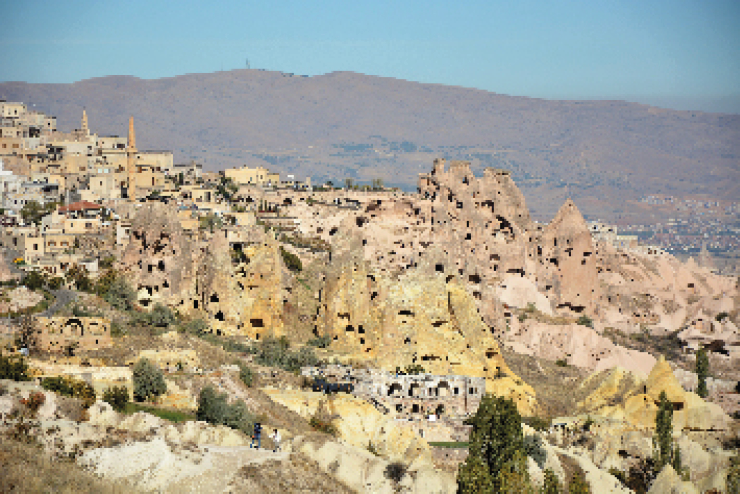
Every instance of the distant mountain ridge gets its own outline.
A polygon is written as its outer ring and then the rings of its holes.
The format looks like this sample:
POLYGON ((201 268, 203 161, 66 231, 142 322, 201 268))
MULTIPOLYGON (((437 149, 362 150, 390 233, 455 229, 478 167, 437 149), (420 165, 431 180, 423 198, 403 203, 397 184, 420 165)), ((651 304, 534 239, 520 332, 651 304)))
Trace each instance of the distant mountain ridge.
POLYGON ((740 200, 740 115, 667 110, 621 101, 557 101, 508 96, 475 89, 405 81, 345 72, 308 77, 258 70, 237 70, 149 80, 128 76, 108 76, 66 84, 0 83, 0 99, 24 102, 57 117, 60 129, 77 128, 83 107, 87 110, 91 129, 100 134, 126 134, 128 115, 135 116, 139 149, 172 149, 177 161, 199 160, 209 169, 260 164, 279 171, 320 180, 349 178, 368 182, 374 178, 409 189, 414 188, 418 173, 429 171, 433 157, 470 160, 476 173, 489 166, 510 169, 536 218, 549 219, 568 195, 573 197, 587 216, 598 214, 608 219, 627 212, 624 201, 652 194, 740 200))

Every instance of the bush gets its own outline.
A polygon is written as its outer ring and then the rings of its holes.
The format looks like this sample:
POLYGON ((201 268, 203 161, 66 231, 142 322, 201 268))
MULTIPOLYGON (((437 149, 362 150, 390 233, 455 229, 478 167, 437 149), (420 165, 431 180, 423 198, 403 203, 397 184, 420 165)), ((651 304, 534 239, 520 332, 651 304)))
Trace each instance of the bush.
POLYGON ((38 411, 45 401, 45 395, 40 392, 35 392, 30 394, 28 398, 23 399, 19 402, 27 409, 31 417, 35 417, 38 411))
POLYGON ((563 367, 568 367, 568 363, 566 359, 559 359, 554 363, 558 366, 563 367))
POLYGON ((183 332, 186 332, 198 336, 200 336, 206 333, 209 327, 207 322, 202 319, 198 318, 192 320, 185 323, 181 326, 183 332))
POLYGON ((302 264, 300 258, 296 255, 288 251, 281 245, 280 247, 280 251, 283 261, 288 269, 294 272, 298 272, 302 271, 302 264))
POLYGON ((729 313, 724 311, 719 313, 715 316, 715 320, 718 322, 721 322, 725 319, 729 317, 729 313))
POLYGON ((119 412, 124 412, 129 401, 129 394, 127 388, 124 386, 116 386, 107 388, 103 395, 103 400, 111 405, 113 409, 119 412))
POLYGON ((589 317, 585 315, 581 315, 576 322, 580 325, 586 326, 590 328, 593 328, 593 320, 589 317))
POLYGON ((224 425, 233 429, 240 430, 246 433, 252 429, 253 418, 247 409, 246 404, 242 401, 237 401, 229 406, 226 393, 219 393, 211 386, 207 386, 200 393, 198 400, 198 408, 196 414, 197 420, 201 420, 216 425, 224 425))
POLYGON ((15 381, 30 381, 31 379, 27 374, 28 367, 22 356, 6 356, 0 355, 0 379, 9 379, 15 381))
POLYGON ((242 363, 238 364, 240 370, 239 374, 240 380, 248 387, 252 387, 254 379, 254 375, 251 368, 242 363))
POLYGON ((122 277, 116 277, 109 285, 103 297, 105 301, 115 308, 124 311, 129 311, 133 309, 136 299, 136 295, 134 291, 122 277))
POLYGON ((319 348, 327 348, 331 344, 332 340, 331 335, 322 335, 324 336, 319 336, 313 339, 308 341, 307 344, 308 345, 319 348))
POLYGON ((94 388, 86 382, 69 376, 58 376, 56 377, 50 377, 42 379, 41 386, 45 389, 62 395, 67 396, 81 400, 85 408, 91 406, 96 400, 96 394, 94 388))
POLYGON ((46 281, 43 275, 36 271, 32 271, 27 273, 23 280, 23 284, 30 290, 36 290, 40 289, 44 286, 46 281))
POLYGON ((134 365, 133 372, 134 398, 138 401, 144 401, 163 394, 167 391, 166 385, 162 371, 154 364, 146 358, 142 358, 134 365))
POLYGON ((406 465, 400 462, 392 462, 387 465, 384 471, 384 476, 389 479, 395 483, 400 483, 406 473, 407 467, 406 465))
POLYGON ((170 308, 160 304, 155 304, 152 310, 148 315, 148 321, 150 325, 161 327, 167 327, 176 322, 177 319, 175 313, 170 308))
POLYGON ((267 338, 257 345, 254 345, 249 351, 255 355, 255 360, 258 364, 271 367, 277 367, 292 372, 298 372, 302 367, 318 365, 319 361, 311 347, 303 347, 295 353, 290 350, 290 344, 286 337, 277 338, 267 338))
POLYGON ((544 418, 537 416, 532 416, 530 417, 524 417, 523 422, 538 431, 543 431, 549 429, 551 424, 551 419, 544 418))

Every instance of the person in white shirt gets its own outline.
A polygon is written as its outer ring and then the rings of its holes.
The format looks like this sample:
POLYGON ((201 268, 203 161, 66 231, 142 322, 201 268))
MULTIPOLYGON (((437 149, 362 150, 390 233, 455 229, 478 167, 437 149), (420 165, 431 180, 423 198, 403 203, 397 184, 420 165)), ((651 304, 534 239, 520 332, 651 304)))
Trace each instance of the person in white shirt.
POLYGON ((280 444, 281 438, 279 431, 276 429, 274 429, 274 433, 270 436, 274 444, 274 452, 276 452, 281 449, 280 448, 280 444))

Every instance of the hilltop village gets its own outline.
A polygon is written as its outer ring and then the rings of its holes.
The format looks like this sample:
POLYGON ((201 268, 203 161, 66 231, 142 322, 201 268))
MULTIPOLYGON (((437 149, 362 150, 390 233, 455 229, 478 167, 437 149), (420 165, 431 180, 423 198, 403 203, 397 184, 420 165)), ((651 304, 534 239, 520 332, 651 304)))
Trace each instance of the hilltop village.
POLYGON ((524 197, 507 170, 489 168, 476 177, 467 162, 436 159, 419 179, 417 192, 411 195, 381 185, 315 184, 257 166, 207 172, 197 163, 175 164, 172 152, 137 150, 133 117, 126 138, 92 133, 83 109, 79 130, 58 132, 55 119, 18 103, 0 102, 1 301, 4 372, 20 360, 28 380, 0 380, 0 410, 3 434, 43 445, 43 453, 68 460, 93 482, 121 483, 142 491, 198 491, 455 492, 458 467, 466 460, 472 418, 487 395, 510 399, 523 419, 530 482, 541 486, 552 472, 564 486, 581 477, 593 492, 640 492, 638 477, 653 492, 728 492, 740 474, 737 456, 740 409, 740 291, 738 278, 718 275, 706 253, 685 263, 608 225, 586 223, 575 202, 567 200, 547 225, 532 220, 524 197), (672 439, 682 453, 683 467, 652 468, 656 422, 664 396, 669 400, 673 418, 672 439), (238 427, 225 411, 215 420, 206 411, 206 389, 225 394, 223 407, 244 407, 238 427), (137 380, 144 361, 162 378, 162 390, 143 394, 137 380), (279 430, 283 441, 264 438, 266 448, 250 448, 252 425, 258 421, 265 431, 279 430), (707 356, 710 378, 696 376, 697 355, 707 356), (126 406, 112 406, 113 390, 122 390, 126 406))

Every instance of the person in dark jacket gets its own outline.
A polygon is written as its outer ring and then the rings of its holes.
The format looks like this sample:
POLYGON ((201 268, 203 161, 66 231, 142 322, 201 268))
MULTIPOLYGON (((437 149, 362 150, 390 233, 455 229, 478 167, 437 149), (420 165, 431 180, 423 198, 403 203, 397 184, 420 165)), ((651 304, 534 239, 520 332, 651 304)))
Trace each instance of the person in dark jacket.
POLYGON ((260 423, 259 422, 255 422, 253 430, 252 441, 250 445, 250 448, 254 447, 255 441, 257 442, 257 448, 258 450, 261 446, 261 432, 262 428, 260 423))

